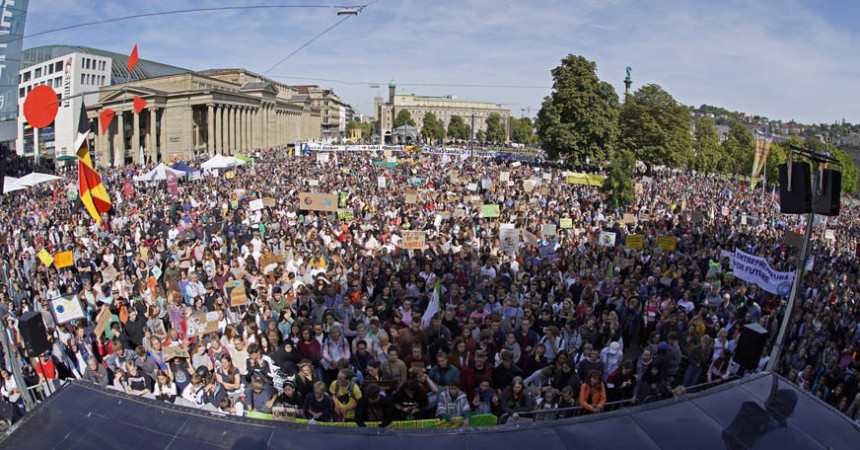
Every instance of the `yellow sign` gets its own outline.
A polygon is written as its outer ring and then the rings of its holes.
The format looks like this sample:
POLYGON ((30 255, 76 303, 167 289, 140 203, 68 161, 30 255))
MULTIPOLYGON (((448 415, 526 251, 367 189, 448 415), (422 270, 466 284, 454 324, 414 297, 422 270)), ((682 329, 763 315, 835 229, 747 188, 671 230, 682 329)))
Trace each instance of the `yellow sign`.
POLYGON ((659 236, 657 240, 657 246, 665 250, 670 251, 675 251, 677 244, 677 239, 672 237, 663 236, 659 236))
POLYGON ((65 251, 67 252, 62 252, 55 255, 54 256, 55 267, 58 269, 70 266, 73 264, 73 251, 65 251))
POLYGON ((231 179, 234 178, 235 174, 233 171, 227 171, 225 174, 225 175, 227 179, 231 179))
POLYGON ((572 228, 572 219, 570 218, 561 218, 559 224, 560 228, 564 229, 568 229, 572 228))
POLYGON ((54 258, 51 255, 47 250, 43 248, 38 254, 38 256, 41 261, 46 267, 50 267, 53 262, 54 262, 54 258))
POLYGON ((626 244, 625 248, 630 249, 640 249, 643 247, 644 237, 643 235, 628 235, 626 238, 626 244))
POLYGON ((566 182, 569 184, 578 184, 594 186, 602 186, 605 176, 600 175, 586 174, 580 173, 568 172, 566 176, 566 182))

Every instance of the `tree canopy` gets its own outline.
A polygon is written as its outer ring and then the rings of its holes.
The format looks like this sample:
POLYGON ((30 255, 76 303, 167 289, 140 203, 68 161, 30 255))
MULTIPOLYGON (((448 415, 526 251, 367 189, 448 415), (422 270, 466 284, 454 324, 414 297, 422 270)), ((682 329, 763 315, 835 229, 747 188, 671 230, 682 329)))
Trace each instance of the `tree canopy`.
POLYGON ((618 150, 614 159, 607 168, 606 177, 600 191, 607 193, 606 202, 617 208, 633 201, 636 194, 632 179, 635 166, 635 158, 629 151, 623 150, 618 150))
POLYGON ((399 127, 404 125, 415 126, 415 123, 411 116, 411 113, 405 109, 401 109, 397 114, 394 120, 393 125, 394 130, 399 127))
POLYGON ((494 112, 489 114, 486 120, 486 137, 488 141, 499 143, 503 143, 507 141, 507 133, 505 124, 501 120, 501 116, 497 113, 494 112))
POLYGON ((596 74, 596 63, 575 55, 569 55, 561 61, 561 65, 551 71, 554 81, 552 94, 544 99, 537 121, 537 134, 540 143, 550 159, 562 158, 574 163, 586 163, 586 157, 599 164, 607 160, 613 149, 618 133, 617 117, 619 101, 614 89, 610 84, 600 81, 596 74))
POLYGON ((664 165, 672 167, 680 167, 692 161, 692 151, 691 124, 688 109, 677 103, 673 97, 656 84, 649 84, 639 89, 625 103, 621 110, 619 118, 620 146, 633 153, 636 158, 647 165, 664 165))
POLYGON ((695 156, 693 162, 693 168, 698 171, 709 173, 716 172, 720 161, 723 157, 723 150, 720 144, 720 139, 714 119, 706 117, 702 117, 697 120, 694 135, 694 142, 695 156))
POLYGON ((457 115, 452 115, 449 120, 447 132, 447 136, 451 138, 463 140, 468 140, 471 136, 471 132, 470 127, 466 124, 461 116, 457 115))
POLYGON ((423 118, 423 125, 421 131, 422 136, 429 141, 435 141, 444 139, 446 132, 444 122, 436 117, 434 113, 427 111, 423 118))
POLYGON ((518 143, 527 144, 533 142, 534 138, 534 125, 530 117, 525 117, 520 119, 515 118, 511 118, 511 141, 518 143))

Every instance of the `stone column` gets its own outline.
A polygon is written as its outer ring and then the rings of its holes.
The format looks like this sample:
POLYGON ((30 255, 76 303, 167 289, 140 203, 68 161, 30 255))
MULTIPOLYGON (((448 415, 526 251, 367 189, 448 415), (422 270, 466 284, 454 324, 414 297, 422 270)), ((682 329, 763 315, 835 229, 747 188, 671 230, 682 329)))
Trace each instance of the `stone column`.
POLYGON ((115 136, 115 149, 114 160, 110 162, 111 165, 120 164, 124 164, 125 157, 124 126, 124 111, 117 112, 117 133, 115 136))
POLYGON ((140 161, 140 115, 135 112, 132 119, 133 124, 131 149, 132 153, 132 159, 135 164, 142 164, 142 161, 140 161))
POLYGON ((154 106, 149 106, 149 122, 148 145, 146 150, 146 154, 150 162, 156 160, 157 144, 157 125, 156 127, 157 119, 156 110, 154 106))
POLYGON ((221 154, 222 152, 221 130, 222 126, 222 108, 218 105, 214 105, 215 112, 214 135, 215 149, 213 150, 213 154, 221 154))
POLYGON ((207 105, 207 152, 210 154, 214 154, 214 107, 211 103, 207 105))
POLYGON ((160 147, 160 151, 157 154, 157 158, 153 163, 157 164, 163 160, 166 155, 167 150, 168 146, 167 128, 166 119, 166 107, 162 107, 161 110, 160 147))

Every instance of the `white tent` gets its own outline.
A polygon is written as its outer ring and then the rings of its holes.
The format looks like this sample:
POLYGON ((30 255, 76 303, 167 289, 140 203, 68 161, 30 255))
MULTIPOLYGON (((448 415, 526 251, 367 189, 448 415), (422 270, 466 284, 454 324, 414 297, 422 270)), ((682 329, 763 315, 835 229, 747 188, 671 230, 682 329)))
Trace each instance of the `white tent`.
POLYGON ((19 179, 14 177, 6 176, 4 179, 3 192, 4 194, 15 191, 20 190, 26 189, 27 187, 19 184, 19 179))
POLYGON ((62 179, 61 177, 53 175, 41 173, 33 172, 19 179, 16 183, 24 187, 31 187, 43 183, 62 179))
POLYGON ((202 164, 201 168, 205 170, 220 169, 228 169, 233 168, 237 166, 245 165, 246 163, 234 157, 225 156, 221 155, 216 155, 210 159, 202 164))
POLYGON ((185 177, 186 173, 182 171, 173 169, 169 167, 163 163, 161 163, 151 171, 145 174, 140 176, 134 177, 134 181, 159 181, 166 180, 167 174, 169 172, 173 173, 177 178, 177 179, 185 177))

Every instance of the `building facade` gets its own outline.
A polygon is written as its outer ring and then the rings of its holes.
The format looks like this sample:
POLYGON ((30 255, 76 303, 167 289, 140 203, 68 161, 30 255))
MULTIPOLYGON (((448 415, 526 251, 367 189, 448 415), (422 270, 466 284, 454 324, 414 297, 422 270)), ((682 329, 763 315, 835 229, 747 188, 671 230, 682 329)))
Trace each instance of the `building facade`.
POLYGON ((297 91, 299 95, 307 95, 312 102, 312 106, 319 109, 322 117, 321 132, 321 139, 326 142, 346 138, 346 124, 351 121, 354 114, 353 108, 337 96, 331 88, 314 85, 298 85, 291 87, 297 91))
POLYGON ((462 117, 465 123, 473 128, 474 133, 481 131, 486 132, 486 121, 490 114, 495 113, 499 116, 509 138, 510 132, 510 110, 506 109, 495 103, 475 100, 461 99, 453 95, 439 96, 421 96, 403 91, 395 94, 396 86, 392 80, 389 86, 389 98, 387 102, 380 96, 374 97, 374 110, 380 123, 382 138, 386 142, 391 140, 393 121, 401 109, 407 109, 419 130, 423 127, 423 120, 425 113, 432 112, 437 118, 443 120, 447 129, 450 118, 455 115, 462 117))
POLYGON ((28 124, 23 113, 18 116, 18 137, 16 141, 16 151, 20 155, 37 159, 62 159, 74 157, 74 145, 80 113, 81 101, 88 105, 98 102, 100 88, 132 79, 141 79, 168 74, 189 72, 185 69, 141 59, 132 74, 127 73, 127 55, 85 47, 61 45, 38 46, 21 52, 22 63, 19 72, 19 111, 23 111, 23 105, 29 92, 37 86, 46 85, 56 92, 60 103, 54 122, 45 128, 37 129, 28 124))
POLYGON ((315 141, 320 139, 322 118, 319 109, 314 107, 311 100, 290 87, 244 69, 223 69, 163 76, 119 84, 101 92, 97 102, 88 106, 88 116, 96 123, 95 155, 96 165, 142 164, 149 165, 179 159, 192 161, 209 155, 221 154, 228 155, 290 144, 299 141, 315 141), (105 133, 100 132, 99 115, 107 107, 117 112, 105 133), (134 113, 133 96, 141 97, 147 104, 140 114, 134 113))

